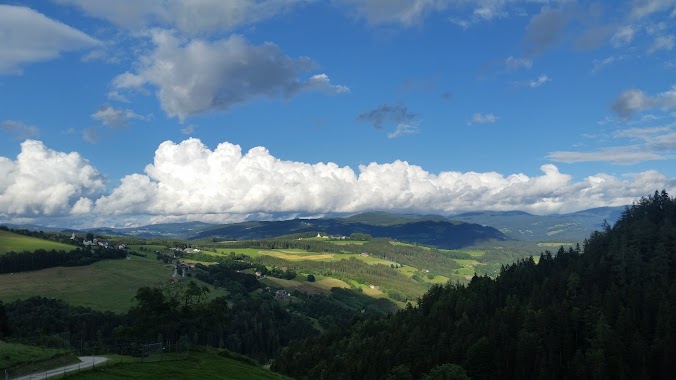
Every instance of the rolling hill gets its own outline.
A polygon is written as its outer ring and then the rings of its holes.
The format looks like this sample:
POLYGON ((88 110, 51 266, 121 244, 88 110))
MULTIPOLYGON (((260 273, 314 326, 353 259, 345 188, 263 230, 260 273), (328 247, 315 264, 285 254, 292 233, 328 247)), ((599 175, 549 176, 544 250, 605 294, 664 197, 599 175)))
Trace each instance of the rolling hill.
POLYGON ((0 255, 12 251, 16 252, 29 251, 34 251, 38 249, 71 251, 76 248, 75 246, 38 238, 31 237, 18 234, 3 230, 0 230, 0 255))
POLYGON ((354 222, 348 219, 299 219, 271 222, 248 222, 214 227, 200 232, 192 236, 191 239, 209 238, 241 240, 242 239, 251 240, 271 238, 286 235, 302 233, 319 232, 331 235, 348 236, 354 233, 368 234, 374 237, 387 237, 397 240, 433 246, 446 249, 457 249, 473 245, 479 242, 490 240, 509 240, 504 234, 494 228, 471 223, 440 220, 416 219, 412 218, 406 222, 398 224, 369 224, 361 222, 354 222))

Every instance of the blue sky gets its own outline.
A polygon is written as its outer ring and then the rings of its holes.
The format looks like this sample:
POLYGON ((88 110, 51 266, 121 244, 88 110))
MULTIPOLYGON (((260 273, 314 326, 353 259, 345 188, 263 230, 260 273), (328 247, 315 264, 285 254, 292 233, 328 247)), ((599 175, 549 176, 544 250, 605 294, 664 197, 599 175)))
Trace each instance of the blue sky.
POLYGON ((627 204, 658 189, 676 190, 676 164, 676 0, 651 0, 615 2, 488 0, 348 0, 114 1, 57 0, 51 1, 0 1, 0 197, 0 221, 76 226, 102 225, 115 226, 190 220, 221 222, 381 210, 449 214, 473 210, 522 210, 540 214, 568 212, 591 207, 627 204))

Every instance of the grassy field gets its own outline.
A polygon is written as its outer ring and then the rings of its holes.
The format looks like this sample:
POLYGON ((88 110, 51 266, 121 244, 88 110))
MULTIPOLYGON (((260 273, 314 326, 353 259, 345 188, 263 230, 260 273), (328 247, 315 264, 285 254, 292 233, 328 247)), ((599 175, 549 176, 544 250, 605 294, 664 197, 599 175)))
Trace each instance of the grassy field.
POLYGON ((53 250, 51 249, 59 250, 70 251, 78 247, 75 246, 61 243, 47 240, 40 239, 13 233, 4 230, 0 230, 0 255, 12 251, 17 252, 30 251, 34 251, 38 249, 53 250))
MULTIPOLYGON (((42 296, 62 299, 70 304, 85 306, 100 310, 110 310, 118 312, 125 312, 133 303, 132 299, 139 287, 151 286, 170 279, 174 269, 155 259, 154 255, 150 254, 148 258, 130 256, 130 260, 105 260, 87 266, 75 267, 58 267, 35 271, 0 275, 0 300, 7 302, 17 299, 24 299, 34 296, 42 296)), ((212 288, 211 295, 224 295, 224 290, 216 290, 212 288)))
POLYGON ((268 380, 283 380, 289 378, 254 365, 212 353, 191 351, 186 360, 145 363, 121 363, 98 367, 98 369, 67 376, 68 379, 84 380, 89 379, 103 380, 108 379, 214 379, 247 380, 253 379, 268 380))
POLYGON ((15 343, 9 343, 0 341, 0 369, 3 369, 12 367, 29 362, 48 359, 60 354, 67 352, 66 350, 39 347, 15 343))
POLYGON ((294 249, 278 250, 256 249, 247 248, 241 249, 218 249, 216 254, 223 255, 227 255, 231 252, 238 254, 243 254, 253 258, 262 256, 262 255, 274 257, 288 261, 301 261, 305 260, 316 261, 336 261, 348 259, 353 257, 369 264, 378 264, 391 265, 396 263, 392 261, 370 256, 363 256, 355 254, 320 253, 294 249))
POLYGON ((411 277, 418 272, 418 269, 410 266, 409 266, 404 265, 397 269, 397 270, 403 274, 410 278, 411 277))
POLYGON ((278 288, 283 288, 289 291, 296 290, 311 294, 326 293, 330 292, 330 289, 334 287, 348 288, 351 286, 343 281, 334 278, 321 276, 318 275, 316 282, 309 282, 304 280, 305 276, 298 276, 297 279, 291 280, 282 279, 271 277, 267 277, 261 280, 262 283, 266 285, 278 288))
POLYGON ((539 247, 549 247, 558 248, 562 246, 565 248, 574 245, 574 243, 556 242, 541 242, 536 244, 539 247))
POLYGON ((481 257, 485 255, 485 251, 481 250, 462 250, 462 252, 466 253, 473 257, 481 257))
MULTIPOLYGON (((336 245, 362 245, 366 243, 368 241, 358 240, 329 240, 326 242, 336 245)), ((320 239, 318 240, 322 240, 324 239, 320 239)), ((315 239, 317 238, 312 238, 315 239)))

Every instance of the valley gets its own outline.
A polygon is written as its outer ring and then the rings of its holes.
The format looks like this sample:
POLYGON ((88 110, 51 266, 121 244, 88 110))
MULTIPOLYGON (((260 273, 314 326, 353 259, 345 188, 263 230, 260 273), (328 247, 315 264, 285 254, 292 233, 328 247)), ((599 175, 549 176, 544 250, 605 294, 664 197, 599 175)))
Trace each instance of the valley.
MULTIPOLYGON (((67 330, 66 348, 74 341, 87 342, 88 349, 114 354, 119 362, 111 367, 80 374, 75 378, 118 378, 131 371, 159 374, 166 370, 168 364, 136 367, 137 359, 125 352, 140 339, 152 342, 159 336, 167 346, 179 343, 230 350, 190 354, 194 361, 234 371, 260 371, 262 378, 278 376, 259 367, 259 363, 273 363, 274 369, 299 378, 298 363, 280 364, 287 347, 294 342, 310 342, 337 329, 346 329, 364 318, 386 318, 426 307, 425 300, 440 289, 470 289, 480 282, 504 279, 503 271, 550 262, 553 257, 578 257, 581 243, 573 239, 543 240, 520 240, 503 236, 498 239, 468 237, 459 249, 448 249, 448 240, 441 238, 429 245, 387 237, 375 237, 365 233, 364 223, 374 223, 368 230, 380 228, 384 235, 408 236, 422 241, 438 232, 440 222, 382 214, 357 215, 356 232, 346 231, 345 235, 319 230, 282 230, 289 233, 273 237, 261 232, 246 232, 264 237, 257 239, 236 239, 231 236, 182 239, 71 232, 40 232, 4 229, 1 242, 13 247, 33 247, 34 252, 9 249, 0 258, 0 267, 5 268, 7 260, 16 260, 43 252, 58 257, 78 256, 78 260, 40 264, 40 269, 0 274, 0 304, 13 337, 7 347, 15 353, 24 352, 44 357, 37 366, 77 359, 67 350, 70 360, 57 351, 23 344, 21 340, 46 327, 35 309, 61 318, 41 334, 45 337, 67 330), (242 363, 216 360, 219 354, 227 356, 236 351, 255 360, 242 363), (83 246, 88 236, 101 243, 97 247, 83 246), (103 327, 89 324, 92 320, 103 321, 103 327), (82 320, 81 327, 72 327, 73 320, 82 320)), ((21 356, 13 355, 7 366, 20 365, 21 356)), ((481 236, 483 230, 473 228, 468 230, 481 236)), ((454 223, 442 222, 445 230, 454 223)))

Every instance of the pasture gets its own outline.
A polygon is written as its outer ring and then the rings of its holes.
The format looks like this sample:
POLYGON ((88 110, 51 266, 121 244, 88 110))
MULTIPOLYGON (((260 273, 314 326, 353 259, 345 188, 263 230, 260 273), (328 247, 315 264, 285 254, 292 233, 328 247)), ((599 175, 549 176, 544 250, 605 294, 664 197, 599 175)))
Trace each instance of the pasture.
POLYGON ((344 288, 348 288, 351 286, 343 281, 334 278, 317 275, 317 280, 314 282, 309 282, 305 280, 305 276, 299 275, 296 279, 292 280, 281 279, 273 277, 267 277, 261 280, 261 283, 277 288, 283 288, 290 291, 295 290, 311 294, 324 293, 329 293, 331 288, 335 287, 344 288))
MULTIPOLYGON (((243 254, 253 258, 263 256, 269 256, 292 262, 308 260, 311 261, 338 261, 353 258, 363 261, 368 264, 379 264, 388 265, 398 264, 392 261, 371 256, 364 256, 356 254, 324 253, 313 252, 296 249, 263 249, 241 248, 235 249, 217 249, 217 253, 211 255, 227 255, 232 252, 236 254, 243 254)), ((206 251, 201 253, 209 254, 206 251)))
POLYGON ((366 243, 368 241, 362 240, 329 240, 326 242, 336 245, 362 245, 366 243))
MULTIPOLYGON (((109 310, 117 312, 126 312, 133 303, 133 299, 138 288, 145 286, 152 286, 169 280, 173 271, 173 266, 168 266, 155 259, 154 254, 147 258, 132 256, 127 260, 108 260, 100 261, 90 265, 75 267, 57 267, 34 271, 0 275, 0 300, 5 302, 37 296, 61 299, 70 304, 89 307, 99 310, 109 310)), ((212 296, 224 295, 226 291, 209 286, 212 296)))
POLYGON ((39 249, 71 251, 77 248, 76 246, 22 235, 13 233, 8 231, 0 230, 0 255, 12 251, 16 252, 31 251, 31 252, 39 249))

